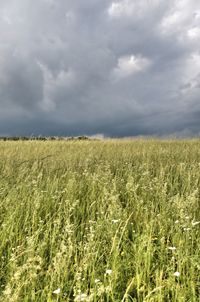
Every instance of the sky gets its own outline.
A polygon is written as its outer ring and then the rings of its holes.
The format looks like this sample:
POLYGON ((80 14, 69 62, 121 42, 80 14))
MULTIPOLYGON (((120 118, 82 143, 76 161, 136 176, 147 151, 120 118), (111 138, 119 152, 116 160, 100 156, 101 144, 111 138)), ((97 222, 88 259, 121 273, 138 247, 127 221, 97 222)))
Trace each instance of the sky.
POLYGON ((148 135, 157 135, 196 136, 200 135, 200 1, 191 0, 66 0, 0 0, 0 136, 43 135, 47 136, 98 135, 116 137, 148 135))

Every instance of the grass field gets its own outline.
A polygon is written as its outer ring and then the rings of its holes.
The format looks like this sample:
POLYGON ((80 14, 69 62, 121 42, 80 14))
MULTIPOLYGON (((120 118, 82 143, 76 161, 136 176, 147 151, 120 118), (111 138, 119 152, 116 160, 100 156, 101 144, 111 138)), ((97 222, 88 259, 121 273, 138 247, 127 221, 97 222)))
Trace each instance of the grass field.
POLYGON ((173 301, 182 302, 200 300, 200 140, 180 141, 138 140, 134 141, 118 140, 109 141, 41 142, 0 142, 0 302, 96 301, 100 302, 137 301, 142 302, 173 301))

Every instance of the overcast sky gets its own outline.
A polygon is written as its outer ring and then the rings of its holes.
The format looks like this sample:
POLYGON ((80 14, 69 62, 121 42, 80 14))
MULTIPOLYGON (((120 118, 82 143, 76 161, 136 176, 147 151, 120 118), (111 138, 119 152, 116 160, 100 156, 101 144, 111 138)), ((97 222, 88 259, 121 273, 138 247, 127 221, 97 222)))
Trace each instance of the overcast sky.
POLYGON ((107 136, 166 135, 173 134, 191 136, 200 134, 200 0, 117 0, 0 0, 0 135, 62 135, 103 134, 107 136))

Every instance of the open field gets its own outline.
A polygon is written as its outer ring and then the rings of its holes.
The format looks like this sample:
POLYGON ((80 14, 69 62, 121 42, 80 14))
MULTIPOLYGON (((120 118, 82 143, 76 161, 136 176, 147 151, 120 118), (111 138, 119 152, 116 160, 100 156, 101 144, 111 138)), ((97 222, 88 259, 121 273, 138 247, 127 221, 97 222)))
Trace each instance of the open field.
POLYGON ((200 301, 200 184, 200 140, 181 141, 138 140, 134 141, 112 140, 111 141, 41 142, 0 142, 0 302, 94 301, 99 302, 139 301, 146 302, 175 301, 179 302, 200 301))

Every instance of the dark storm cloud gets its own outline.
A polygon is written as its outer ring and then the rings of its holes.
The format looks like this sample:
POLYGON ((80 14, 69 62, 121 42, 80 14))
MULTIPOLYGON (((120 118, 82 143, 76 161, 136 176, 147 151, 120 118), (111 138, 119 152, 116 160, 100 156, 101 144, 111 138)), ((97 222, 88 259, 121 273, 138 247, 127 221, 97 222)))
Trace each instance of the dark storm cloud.
POLYGON ((163 135, 173 133, 194 135, 200 132, 199 112, 200 80, 200 4, 193 0, 150 1, 120 0, 89 0, 85 1, 75 0, 36 0, 8 0, 0 2, 0 135, 73 135, 102 133, 113 136, 148 135, 154 134, 163 135))

